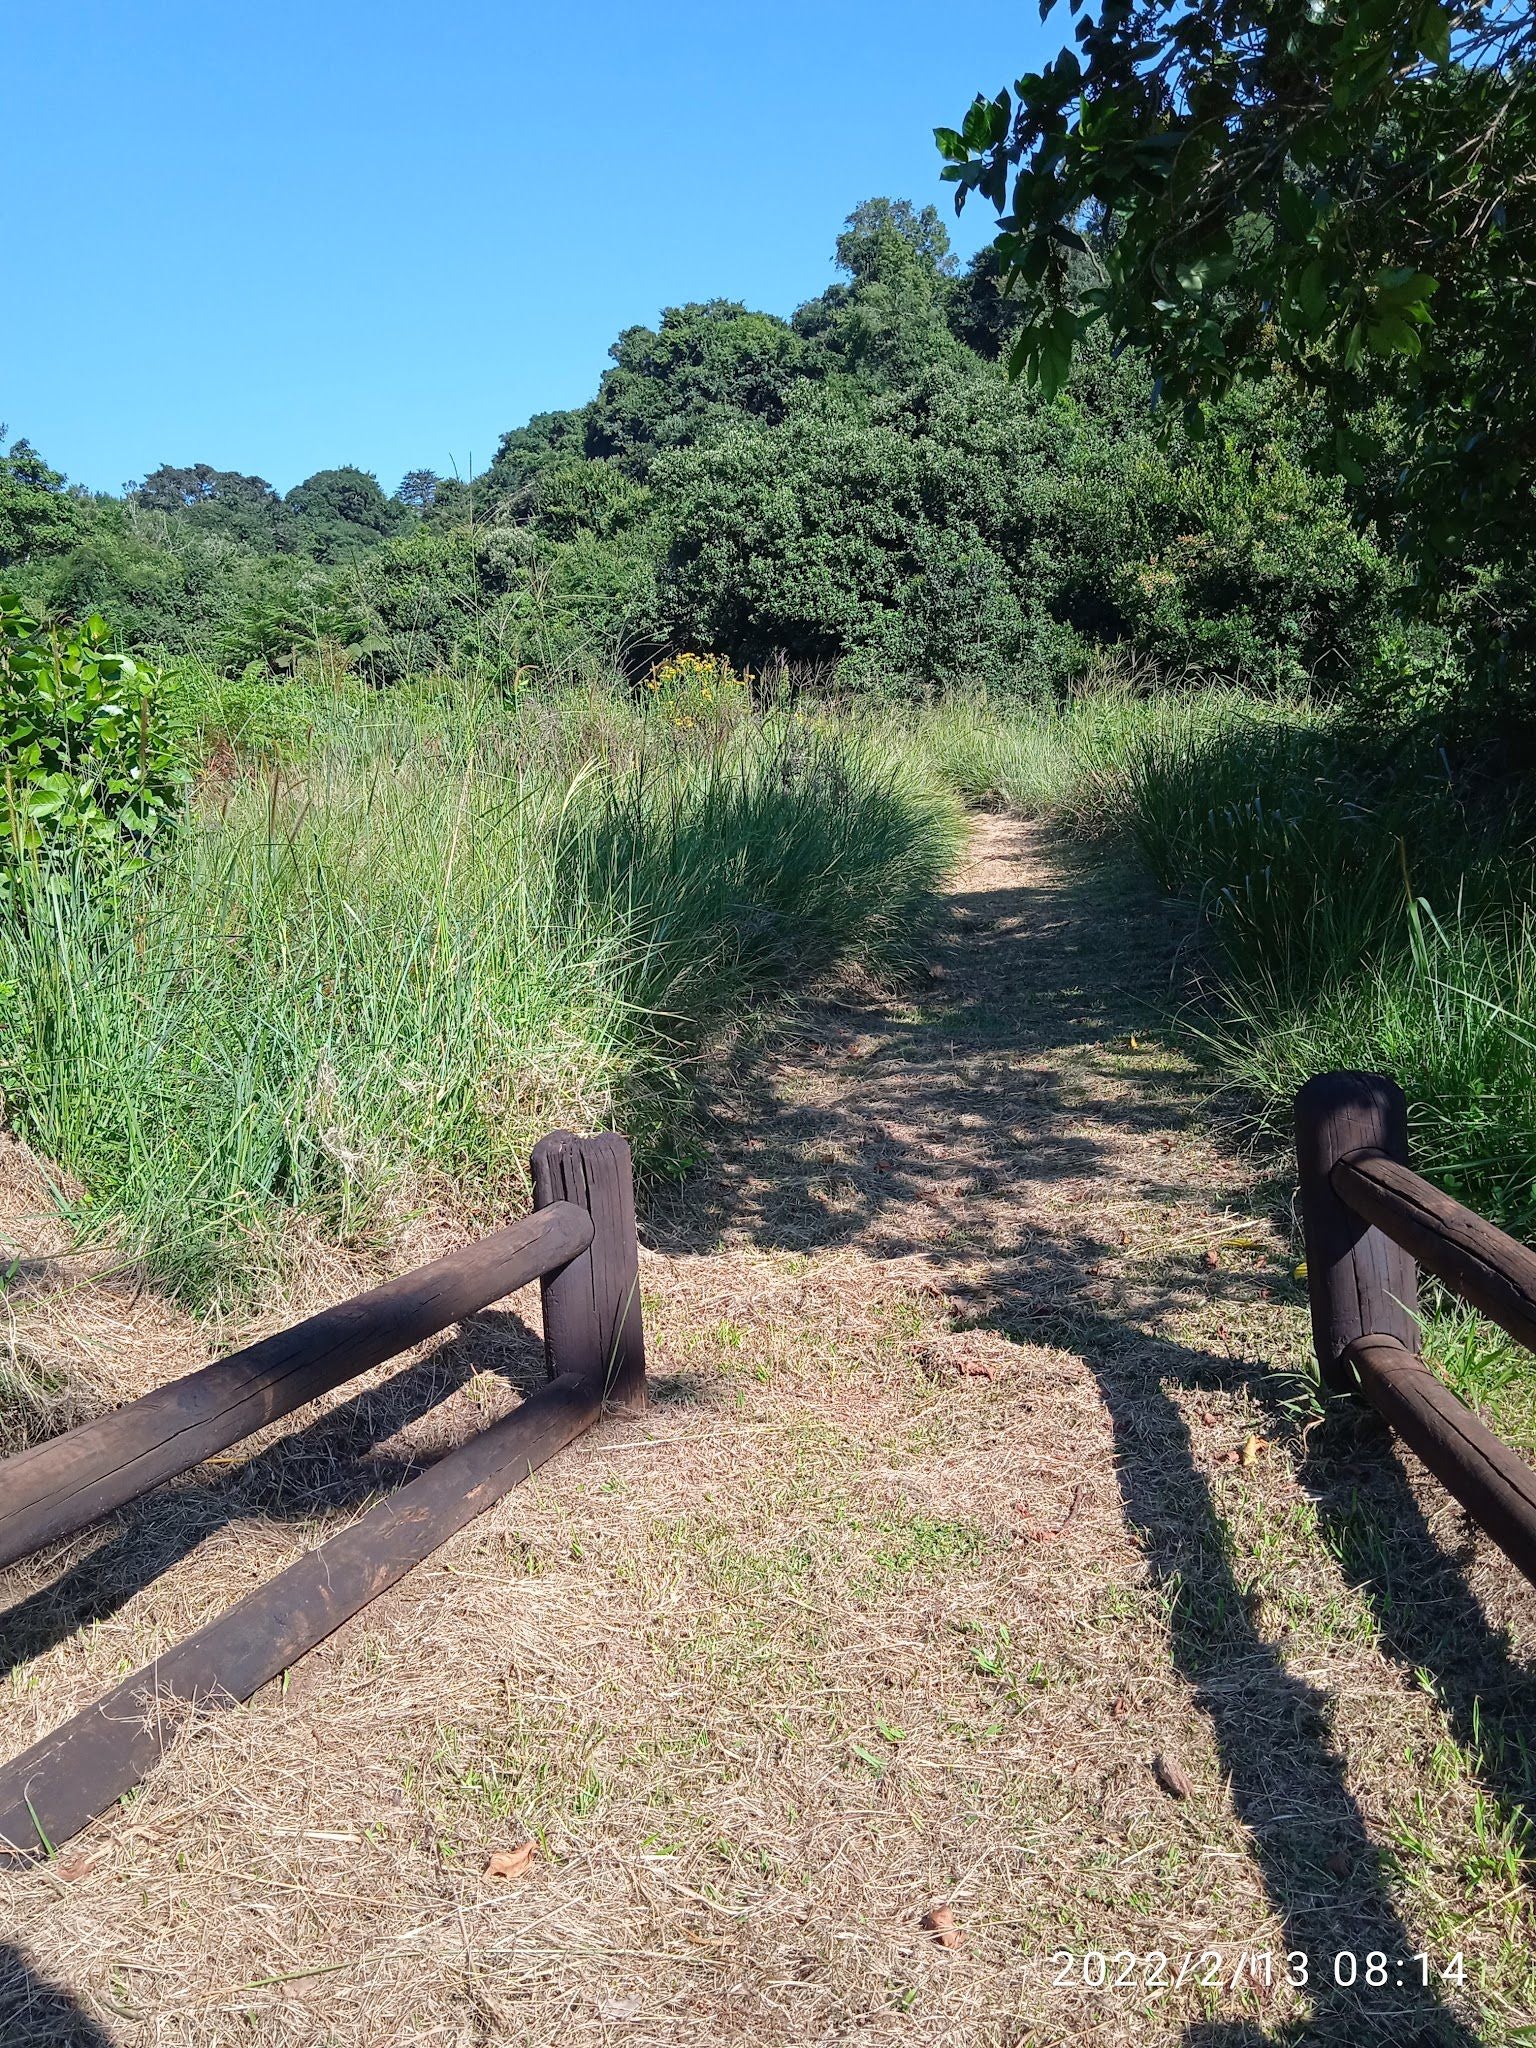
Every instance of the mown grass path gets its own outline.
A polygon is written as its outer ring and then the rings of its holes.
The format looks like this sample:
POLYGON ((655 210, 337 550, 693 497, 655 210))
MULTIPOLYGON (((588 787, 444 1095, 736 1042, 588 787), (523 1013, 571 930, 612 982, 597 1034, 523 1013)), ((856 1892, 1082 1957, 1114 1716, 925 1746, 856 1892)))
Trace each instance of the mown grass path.
MULTIPOLYGON (((691 2043, 1467 2043, 1515 2038, 1533 1995, 1514 1803, 1529 1794, 1530 1598, 1430 1485, 1410 1478, 1371 1425, 1347 1413, 1309 1427, 1283 1376, 1305 1357, 1305 1310, 1288 1233, 1288 1187, 1224 1141, 1199 1076, 1158 1024, 1188 919, 1120 870, 1079 871, 1031 824, 985 818, 942 912, 929 983, 897 997, 849 988, 805 1011, 718 1107, 708 1169, 657 1224, 643 1268, 656 1400, 642 1422, 611 1423, 470 1530, 278 1688, 180 1748, 143 1797, 56 1870, 2 1883, 31 1985, 61 1984, 112 2042, 691 2043), (482 1876, 490 1852, 536 1836, 541 1852, 510 1885, 482 1876), (1417 1988, 1421 1950, 1436 1969, 1462 1954, 1467 1986, 1417 1988), (919 1921, 943 1905, 963 1936, 946 1948, 919 1921), (1106 1986, 1083 1982, 1089 1953, 1107 1957, 1106 1986)), ((263 1448, 227 1482, 239 1513, 186 1506, 186 1542, 118 1535, 121 1584, 80 1559, 97 1625, 71 1638, 50 1594, 16 1608, 7 1748, 351 1509, 338 1462, 381 1434, 406 1458, 473 1426, 537 1369, 529 1331, 502 1312, 371 1395, 263 1448)))

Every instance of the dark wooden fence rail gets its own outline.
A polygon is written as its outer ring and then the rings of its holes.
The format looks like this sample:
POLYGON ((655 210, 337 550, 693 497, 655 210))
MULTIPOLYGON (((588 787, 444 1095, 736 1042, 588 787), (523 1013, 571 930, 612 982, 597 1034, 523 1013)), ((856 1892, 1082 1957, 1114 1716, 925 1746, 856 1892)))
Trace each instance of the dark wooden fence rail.
POLYGON ((0 1567, 72 1533, 309 1402, 577 1257, 592 1242, 592 1218, 574 1205, 563 1202, 191 1373, 95 1420, 16 1455, 0 1466, 0 1567))
POLYGON ((1536 1348, 1536 1254, 1423 1179, 1408 1164, 1406 1105, 1400 1088, 1385 1076, 1340 1071, 1316 1076, 1299 1090, 1294 1109, 1314 1343, 1325 1386, 1360 1395, 1396 1430, 1527 1577, 1536 1583, 1536 1472, 1488 1430, 1421 1362, 1417 1302, 1420 1265, 1528 1347, 1536 1348))
POLYGON ((535 1212, 508 1228, 156 1391, 125 1408, 0 1463, 0 1562, 9 1562, 97 1518, 304 1403, 538 1278, 542 1284, 549 1385, 75 1717, 0 1770, 0 1858, 46 1855, 134 1787, 162 1752, 186 1708, 238 1704, 295 1662, 598 1419, 606 1405, 641 1406, 645 1384, 638 1287, 638 1251, 628 1143, 622 1137, 553 1134, 541 1141, 533 1156, 535 1212))

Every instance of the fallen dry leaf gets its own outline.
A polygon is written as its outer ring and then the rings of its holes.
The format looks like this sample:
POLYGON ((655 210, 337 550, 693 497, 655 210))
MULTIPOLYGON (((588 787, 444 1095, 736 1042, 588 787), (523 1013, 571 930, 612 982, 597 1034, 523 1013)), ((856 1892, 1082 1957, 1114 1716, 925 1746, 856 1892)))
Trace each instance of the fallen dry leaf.
POLYGON ((949 1949, 956 1949, 964 1944, 964 1932, 955 1920, 952 1909, 945 1904, 931 1909, 923 1915, 920 1924, 923 1929, 931 1933, 937 1945, 949 1949))
POLYGON ((80 1880, 99 1865, 105 1852, 79 1854, 54 1865, 54 1875, 67 1882, 80 1880))
POLYGON ((1152 1769, 1160 1785, 1173 1797, 1180 1800, 1186 1800, 1192 1797, 1195 1789, 1193 1784, 1177 1761, 1162 1751, 1153 1757, 1152 1769))
POLYGON ((1244 1441, 1241 1452, 1241 1463, 1246 1468, 1251 1468, 1256 1465, 1262 1452, 1266 1448, 1267 1440, 1256 1434, 1250 1434, 1244 1441))
POLYGON ((1129 1700, 1124 1696, 1118 1696, 1113 1703, 1111 1711, 1113 1720, 1122 1721, 1128 1718, 1131 1710, 1129 1700))
POLYGON ((525 1873, 538 1852, 537 1844, 529 1839, 509 1850, 499 1850, 492 1853, 485 1868, 484 1875, 488 1879, 507 1881, 525 1873))

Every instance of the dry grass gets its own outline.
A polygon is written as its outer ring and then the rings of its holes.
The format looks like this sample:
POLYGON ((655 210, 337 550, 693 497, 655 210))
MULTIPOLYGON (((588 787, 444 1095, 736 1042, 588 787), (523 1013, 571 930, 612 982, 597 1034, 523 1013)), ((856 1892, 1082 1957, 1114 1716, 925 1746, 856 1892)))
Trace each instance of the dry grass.
MULTIPOLYGON (((1514 1802, 1529 1795, 1531 1608, 1522 1582, 1361 1421, 1312 1418, 1294 1376, 1306 1354, 1283 1192, 1220 1140, 1199 1081, 1154 1025, 1180 927, 1118 875, 1095 883, 1056 869, 1032 828, 986 820, 918 998, 855 990, 806 1014, 745 1091, 721 1098, 715 1166, 655 1229, 643 1272, 656 1397, 644 1421, 603 1424, 250 1706, 188 1731, 143 1794, 37 1870, 0 1879, 19 1960, 0 1998, 0 2039, 131 2044, 868 2043, 1443 2043, 1512 2039, 1534 1996, 1514 1802), (1309 1950, 1316 1989, 1065 1990, 1046 1960, 1056 1948, 1169 1953, 1309 1950), (1465 1954, 1465 1993, 1334 1987, 1336 1950, 1465 1954), (483 1877, 489 1853, 534 1837, 540 1854, 509 1884, 483 1877), (965 1935, 947 1950, 919 1922, 944 1903, 965 1935), (1151 1768, 1161 1755, 1192 1787, 1176 1800, 1151 1768)), ((6 1623, 8 1754, 362 1505, 370 1489, 498 1412, 538 1368, 524 1300, 151 1506, 28 1571, 6 1623)), ((59 1292, 54 1268, 14 1293, 14 1344, 63 1407, 120 1398, 204 1355, 211 1339, 121 1281, 59 1292)), ((38 1200, 8 1231, 33 1258, 57 1253, 38 1200)), ((320 1265, 316 1300, 371 1276, 320 1265)))

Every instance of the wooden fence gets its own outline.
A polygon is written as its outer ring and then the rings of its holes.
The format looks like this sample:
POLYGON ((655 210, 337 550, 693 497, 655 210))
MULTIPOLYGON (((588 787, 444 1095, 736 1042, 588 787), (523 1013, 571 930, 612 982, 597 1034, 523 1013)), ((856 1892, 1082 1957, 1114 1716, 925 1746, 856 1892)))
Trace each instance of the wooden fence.
POLYGON ((1386 1076, 1338 1071, 1315 1076, 1296 1095, 1295 1121, 1314 1344, 1325 1386, 1360 1395, 1390 1424, 1528 1578, 1536 1583, 1536 1473, 1484 1426, 1422 1362, 1417 1305, 1420 1266, 1526 1346, 1536 1349, 1536 1254, 1423 1179, 1408 1164, 1406 1105, 1401 1090, 1386 1076))
POLYGON ((0 1857, 45 1856, 135 1786, 163 1751, 184 1708, 234 1705, 280 1674, 598 1419, 606 1404, 635 1409, 644 1401, 644 1358, 638 1287, 638 1248, 628 1144, 615 1134, 583 1139, 561 1132, 542 1139, 532 1156, 535 1211, 499 1232, 165 1386, 122 1408, 0 1463, 0 1566, 73 1533, 296 1408, 533 1281, 541 1280, 549 1385, 60 1727, 0 1771, 0 1857))

